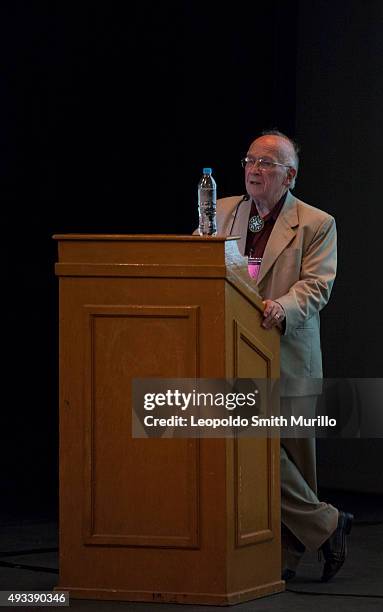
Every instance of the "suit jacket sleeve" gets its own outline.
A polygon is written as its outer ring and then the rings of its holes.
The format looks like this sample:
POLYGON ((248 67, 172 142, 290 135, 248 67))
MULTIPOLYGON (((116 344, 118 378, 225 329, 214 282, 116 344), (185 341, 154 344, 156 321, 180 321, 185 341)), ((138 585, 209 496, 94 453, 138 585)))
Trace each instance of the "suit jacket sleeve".
POLYGON ((310 243, 302 254, 300 279, 292 285, 288 292, 275 300, 283 306, 286 316, 286 326, 285 331, 286 335, 300 327, 308 327, 310 318, 321 310, 328 302, 336 273, 337 258, 336 247, 336 225, 333 217, 327 216, 315 233, 310 243))

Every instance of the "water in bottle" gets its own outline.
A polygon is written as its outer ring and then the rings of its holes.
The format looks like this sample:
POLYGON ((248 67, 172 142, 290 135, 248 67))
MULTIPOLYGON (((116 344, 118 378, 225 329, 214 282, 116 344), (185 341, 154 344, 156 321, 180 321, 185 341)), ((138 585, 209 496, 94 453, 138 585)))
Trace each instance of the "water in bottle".
POLYGON ((216 219, 216 183, 212 175, 212 168, 203 168, 203 175, 198 185, 198 197, 199 219, 199 235, 211 235, 213 236, 217 234, 216 219))

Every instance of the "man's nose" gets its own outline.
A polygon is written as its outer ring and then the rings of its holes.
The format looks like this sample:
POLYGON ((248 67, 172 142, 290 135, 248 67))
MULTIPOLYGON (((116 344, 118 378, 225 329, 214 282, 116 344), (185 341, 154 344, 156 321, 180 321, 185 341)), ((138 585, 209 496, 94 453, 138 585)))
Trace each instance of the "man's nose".
POLYGON ((250 169, 250 172, 253 173, 260 173, 261 170, 260 165, 260 161, 257 159, 256 161, 255 159, 250 169))

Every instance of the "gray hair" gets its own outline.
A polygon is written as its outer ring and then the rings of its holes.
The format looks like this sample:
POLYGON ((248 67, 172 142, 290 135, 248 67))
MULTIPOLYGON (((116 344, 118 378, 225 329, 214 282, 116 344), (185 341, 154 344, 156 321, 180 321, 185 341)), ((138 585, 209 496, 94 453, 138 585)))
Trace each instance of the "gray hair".
POLYGON ((299 165, 299 154, 300 148, 297 142, 290 138, 285 134, 281 132, 278 129, 274 128, 272 129, 263 130, 261 134, 262 136, 273 135, 282 138, 287 141, 290 145, 292 153, 292 157, 288 161, 291 166, 296 170, 296 174, 293 178, 290 184, 290 189, 294 189, 298 171, 299 165))

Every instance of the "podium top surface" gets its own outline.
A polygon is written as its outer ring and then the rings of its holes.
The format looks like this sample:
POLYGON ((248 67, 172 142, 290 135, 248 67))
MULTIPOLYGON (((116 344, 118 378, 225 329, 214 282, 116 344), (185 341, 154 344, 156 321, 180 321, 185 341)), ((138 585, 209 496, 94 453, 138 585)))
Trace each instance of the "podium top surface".
POLYGON ((138 266, 147 265, 156 266, 185 266, 218 266, 223 267, 219 274, 224 275, 225 251, 229 244, 236 244, 237 237, 216 236, 135 234, 58 234, 53 237, 58 243, 59 264, 91 265, 138 266))
POLYGON ((57 234, 53 237, 58 243, 58 262, 55 267, 57 276, 66 277, 91 277, 174 278, 225 279, 234 286, 249 300, 256 303, 260 300, 257 287, 249 276, 247 266, 247 258, 239 252, 237 244, 238 236, 161 235, 99 234, 57 234))
POLYGON ((63 240, 72 241, 118 241, 161 241, 166 242, 170 241, 185 242, 194 242, 207 241, 222 242, 228 240, 235 240, 239 239, 239 236, 229 236, 223 235, 211 236, 189 235, 159 234, 79 234, 73 233, 71 234, 57 234, 53 235, 53 239, 59 241, 63 240))

